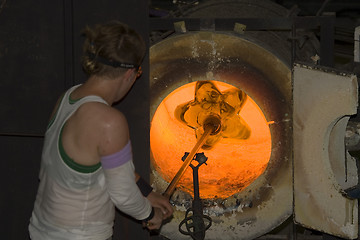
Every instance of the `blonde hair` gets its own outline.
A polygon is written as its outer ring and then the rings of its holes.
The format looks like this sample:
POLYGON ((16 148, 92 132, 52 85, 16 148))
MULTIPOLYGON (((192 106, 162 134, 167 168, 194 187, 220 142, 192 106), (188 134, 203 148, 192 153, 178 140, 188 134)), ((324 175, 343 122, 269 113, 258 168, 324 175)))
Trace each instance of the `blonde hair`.
POLYGON ((111 78, 115 78, 124 73, 128 69, 120 67, 114 67, 103 63, 96 58, 98 57, 111 62, 113 61, 132 65, 136 66, 140 66, 146 51, 145 43, 141 36, 127 25, 117 21, 113 21, 105 24, 98 24, 91 28, 88 26, 83 30, 83 34, 86 38, 83 45, 82 65, 84 72, 90 75, 105 76, 111 78))

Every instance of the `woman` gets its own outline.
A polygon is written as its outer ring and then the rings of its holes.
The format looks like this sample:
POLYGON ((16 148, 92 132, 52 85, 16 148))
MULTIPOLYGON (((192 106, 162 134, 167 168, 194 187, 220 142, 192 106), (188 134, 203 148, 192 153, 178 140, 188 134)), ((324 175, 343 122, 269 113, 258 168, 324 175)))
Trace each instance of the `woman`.
POLYGON ((140 35, 126 25, 119 22, 112 22, 101 25, 97 25, 93 28, 87 27, 84 32, 86 39, 84 43, 83 70, 90 76, 84 84, 74 86, 64 93, 57 103, 45 136, 40 173, 40 183, 29 227, 30 236, 32 240, 51 239, 93 239, 100 240, 111 239, 115 211, 115 207, 138 220, 142 220, 150 230, 160 228, 163 219, 168 218, 173 211, 168 199, 152 191, 151 187, 135 173, 132 157, 131 145, 128 126, 125 116, 112 106, 126 95, 141 72, 140 65, 147 49, 140 35))

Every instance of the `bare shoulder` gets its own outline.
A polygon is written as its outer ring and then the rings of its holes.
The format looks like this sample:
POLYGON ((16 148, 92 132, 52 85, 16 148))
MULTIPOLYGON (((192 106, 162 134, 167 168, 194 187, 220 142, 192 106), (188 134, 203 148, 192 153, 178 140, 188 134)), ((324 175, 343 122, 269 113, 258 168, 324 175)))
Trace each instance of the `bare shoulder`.
POLYGON ((113 107, 107 105, 99 102, 89 102, 84 104, 78 109, 77 113, 80 115, 94 119, 96 119, 96 121, 101 121, 98 123, 111 124, 127 124, 126 118, 124 114, 118 110, 113 107))
POLYGON ((122 149, 126 145, 129 140, 129 133, 127 120, 124 114, 118 110, 110 106, 106 105, 102 103, 94 102, 83 104, 78 110, 75 116, 77 120, 85 124, 87 129, 91 129, 96 137, 97 146, 99 155, 102 156, 108 155, 116 152, 122 149))

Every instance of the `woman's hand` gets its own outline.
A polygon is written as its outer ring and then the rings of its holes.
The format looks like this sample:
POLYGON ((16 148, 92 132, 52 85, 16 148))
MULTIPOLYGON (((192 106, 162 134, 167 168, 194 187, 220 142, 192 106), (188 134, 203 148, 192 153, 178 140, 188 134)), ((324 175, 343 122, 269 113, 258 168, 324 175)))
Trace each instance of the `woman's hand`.
POLYGON ((165 197, 160 194, 155 192, 151 192, 147 197, 147 198, 151 203, 152 206, 161 210, 163 217, 163 219, 166 219, 170 217, 173 213, 173 208, 171 204, 169 203, 169 199, 165 197))
POLYGON ((154 217, 148 221, 143 223, 143 226, 149 228, 147 229, 152 230, 159 229, 160 228, 162 224, 163 218, 162 210, 160 208, 154 207, 154 217))

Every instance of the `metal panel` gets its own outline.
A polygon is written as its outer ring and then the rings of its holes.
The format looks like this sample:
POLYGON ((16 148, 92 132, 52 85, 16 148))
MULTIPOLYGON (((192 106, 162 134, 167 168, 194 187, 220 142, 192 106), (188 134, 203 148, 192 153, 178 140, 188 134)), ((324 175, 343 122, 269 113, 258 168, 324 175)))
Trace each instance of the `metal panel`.
POLYGON ((42 135, 55 102, 58 96, 64 90, 64 55, 63 20, 61 17, 63 13, 63 1, 48 1, 40 0, 30 1, 19 0, 15 1, 5 1, 4 7, 1 13, 0 36, 0 68, 1 72, 0 91, 0 107, 1 111, 0 128, 1 135, 42 135))
MULTIPOLYGON (((357 200, 351 200, 344 197, 341 192, 343 187, 341 182, 349 179, 339 177, 338 167, 347 164, 355 165, 352 159, 348 159, 344 146, 345 131, 338 131, 345 128, 348 118, 343 116, 356 114, 357 102, 357 78, 353 75, 337 74, 333 72, 299 65, 295 65, 293 70, 294 90, 294 109, 293 116, 294 138, 294 221, 306 227, 344 238, 357 238, 358 232, 358 205, 357 200)), ((346 170, 341 173, 346 175, 346 170)))

